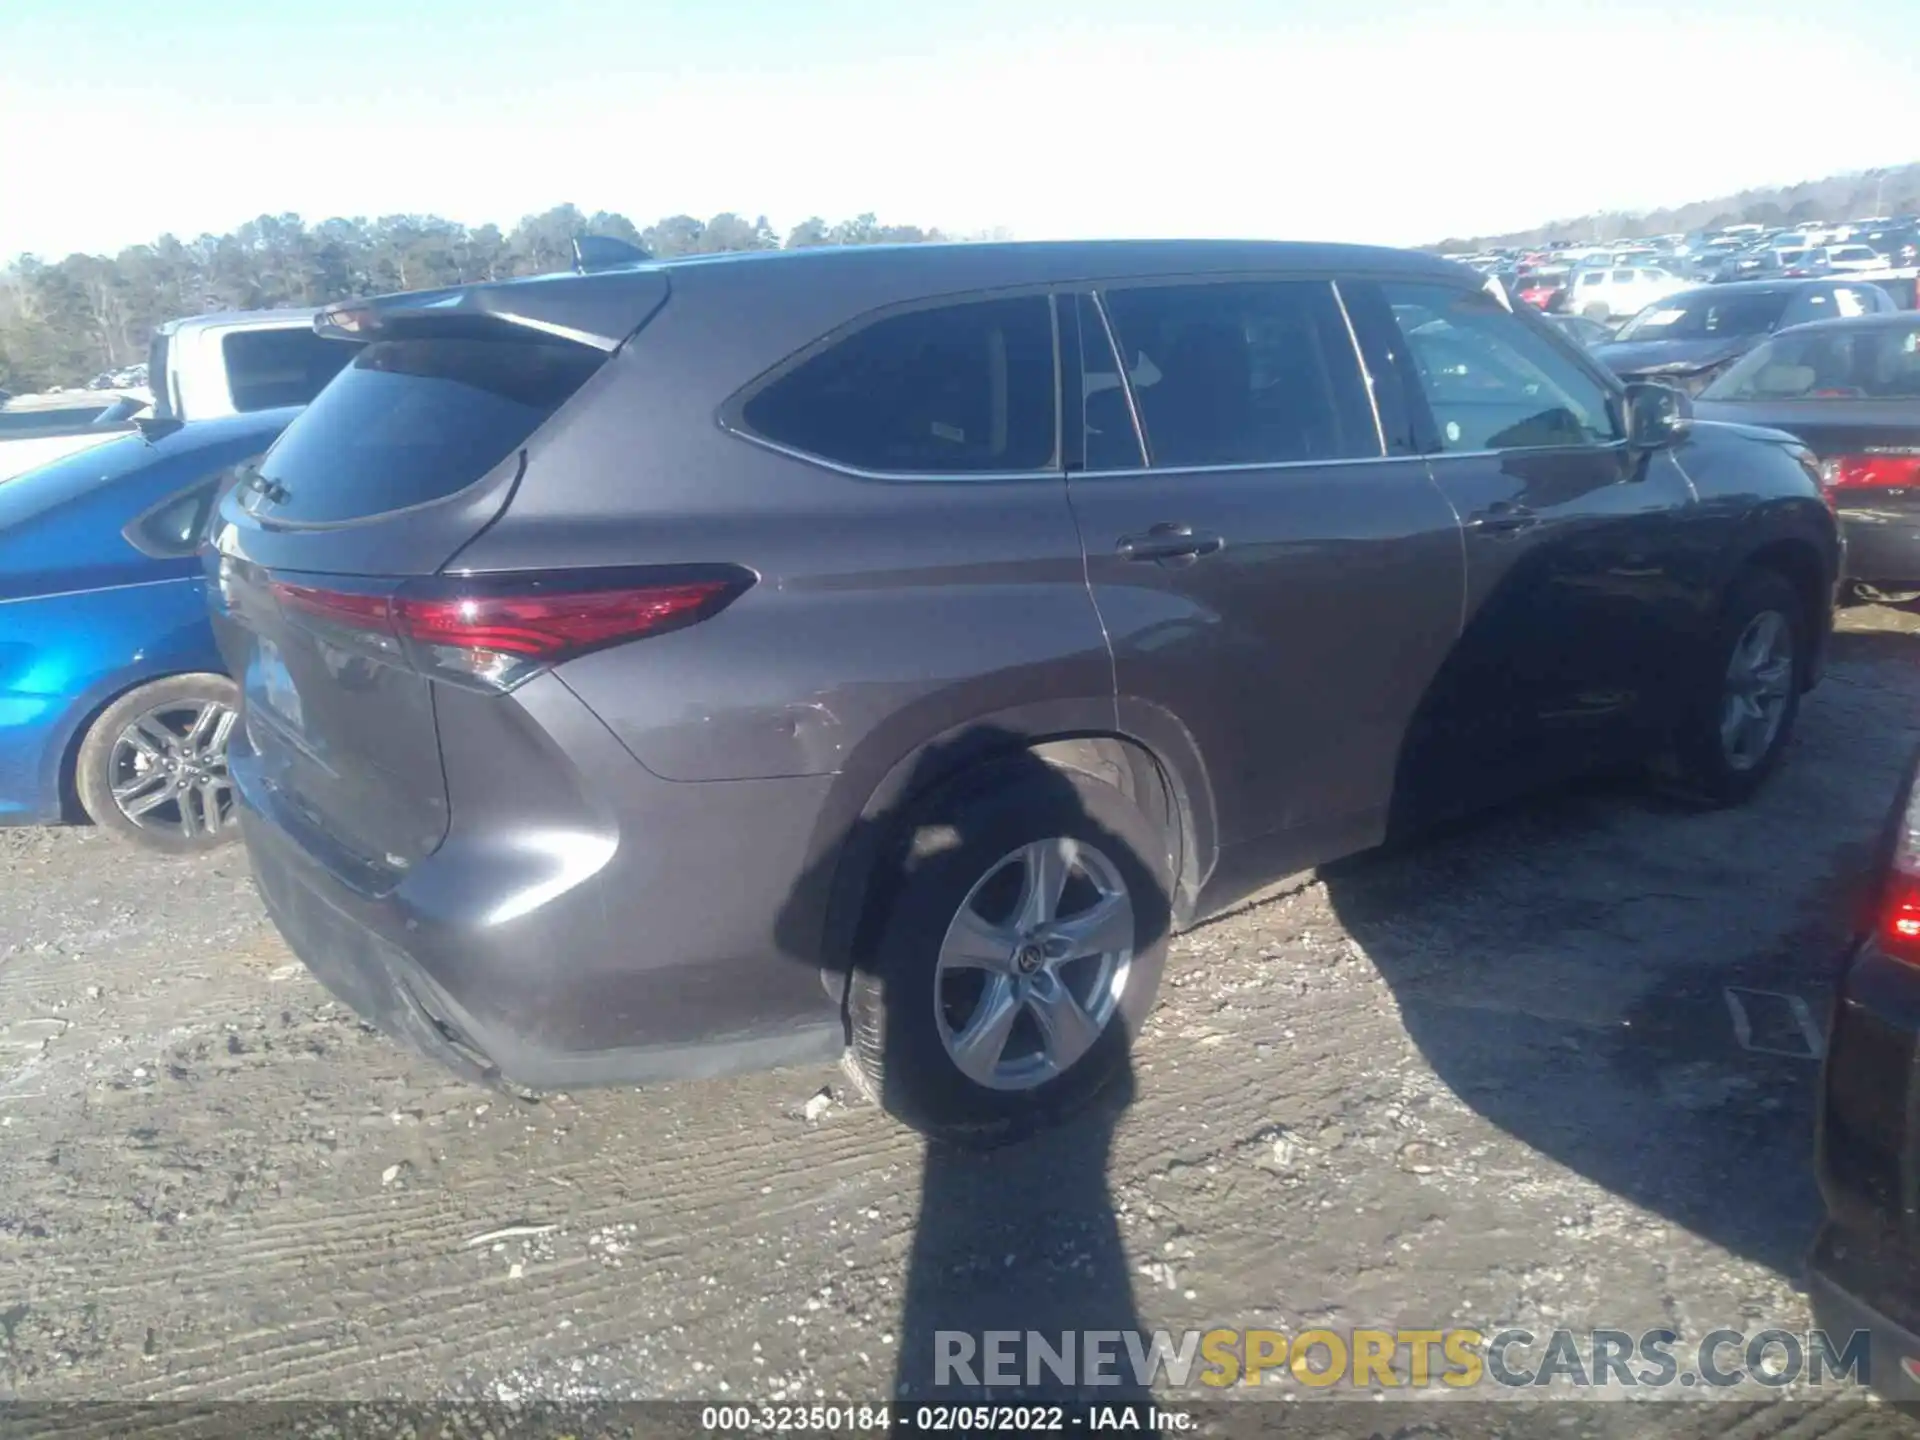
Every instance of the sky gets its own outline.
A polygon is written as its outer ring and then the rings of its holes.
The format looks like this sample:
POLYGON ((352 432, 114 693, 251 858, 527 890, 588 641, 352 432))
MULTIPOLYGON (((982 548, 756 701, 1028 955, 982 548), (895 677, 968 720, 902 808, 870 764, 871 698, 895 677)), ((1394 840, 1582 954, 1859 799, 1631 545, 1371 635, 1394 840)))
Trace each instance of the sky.
POLYGON ((68 0, 0 0, 0 257, 110 251, 159 236, 225 231, 254 216, 419 213, 503 226, 562 202, 625 213, 642 226, 669 213, 766 215, 781 233, 811 214, 1047 238, 1216 235, 1412 244, 1614 208, 1639 209, 1920 159, 1920 4, 1912 0, 1366 0, 683 0, 173 0, 114 12, 68 0))

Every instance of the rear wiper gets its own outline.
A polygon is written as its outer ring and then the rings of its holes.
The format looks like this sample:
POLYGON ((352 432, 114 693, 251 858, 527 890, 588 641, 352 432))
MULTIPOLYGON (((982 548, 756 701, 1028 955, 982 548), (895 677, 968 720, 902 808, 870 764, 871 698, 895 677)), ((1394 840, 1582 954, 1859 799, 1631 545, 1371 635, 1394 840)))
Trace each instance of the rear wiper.
POLYGON ((250 469, 240 478, 237 489, 259 494, 266 503, 280 505, 287 501, 290 492, 282 485, 267 478, 256 469, 250 469))

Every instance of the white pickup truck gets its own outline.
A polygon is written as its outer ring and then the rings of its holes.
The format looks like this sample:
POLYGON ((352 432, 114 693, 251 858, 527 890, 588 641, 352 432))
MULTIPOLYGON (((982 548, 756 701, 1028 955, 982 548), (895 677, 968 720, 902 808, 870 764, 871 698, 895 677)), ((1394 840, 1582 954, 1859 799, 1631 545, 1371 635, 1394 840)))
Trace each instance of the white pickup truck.
POLYGON ((317 336, 312 329, 313 308, 204 314, 167 322, 158 327, 150 347, 148 365, 150 397, 137 392, 74 391, 10 400, 0 405, 0 481, 139 427, 165 425, 307 403, 342 368, 357 347, 317 336))

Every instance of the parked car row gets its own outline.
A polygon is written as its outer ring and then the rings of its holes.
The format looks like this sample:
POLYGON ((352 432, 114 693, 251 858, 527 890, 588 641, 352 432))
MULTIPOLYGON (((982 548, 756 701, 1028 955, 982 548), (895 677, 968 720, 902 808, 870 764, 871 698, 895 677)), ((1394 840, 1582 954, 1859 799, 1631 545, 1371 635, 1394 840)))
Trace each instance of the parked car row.
POLYGON ((1637 313, 1594 351, 1622 379, 1660 378, 1695 395, 1730 364, 1778 329, 1821 320, 1893 313, 1897 308, 1881 289, 1866 282, 1817 279, 1745 282, 1682 289, 1637 313))
POLYGON ((1920 217, 1879 217, 1820 226, 1774 227, 1735 224, 1715 233, 1673 234, 1605 245, 1558 241, 1543 247, 1512 247, 1454 258, 1498 279, 1524 301, 1544 309, 1570 309, 1602 319, 1634 309, 1611 303, 1604 290, 1652 284, 1721 282, 1758 278, 1803 278, 1846 273, 1882 276, 1905 308, 1913 307, 1912 269, 1920 263, 1920 217))
POLYGON ((1516 299, 1549 312, 1568 312, 1612 324, 1669 295, 1696 285, 1762 279, 1769 280, 1853 276, 1879 285, 1902 308, 1914 308, 1916 276, 1920 276, 1920 231, 1905 223, 1863 221, 1824 229, 1768 232, 1756 226, 1711 236, 1669 236, 1611 247, 1563 245, 1533 250, 1511 249, 1467 258, 1474 268, 1498 280, 1516 299))

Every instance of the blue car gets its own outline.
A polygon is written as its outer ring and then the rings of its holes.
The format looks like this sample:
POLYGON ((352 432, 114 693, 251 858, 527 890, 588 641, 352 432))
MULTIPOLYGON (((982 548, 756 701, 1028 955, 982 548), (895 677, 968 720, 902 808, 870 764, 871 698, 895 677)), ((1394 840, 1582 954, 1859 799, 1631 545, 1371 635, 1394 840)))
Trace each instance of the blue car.
POLYGON ((204 575, 196 553, 217 494, 271 445, 298 410, 291 408, 146 430, 111 440, 0 483, 0 822, 38 823, 85 819, 153 849, 199 851, 236 837, 224 751, 237 711, 235 686, 225 674, 207 619, 204 575))

